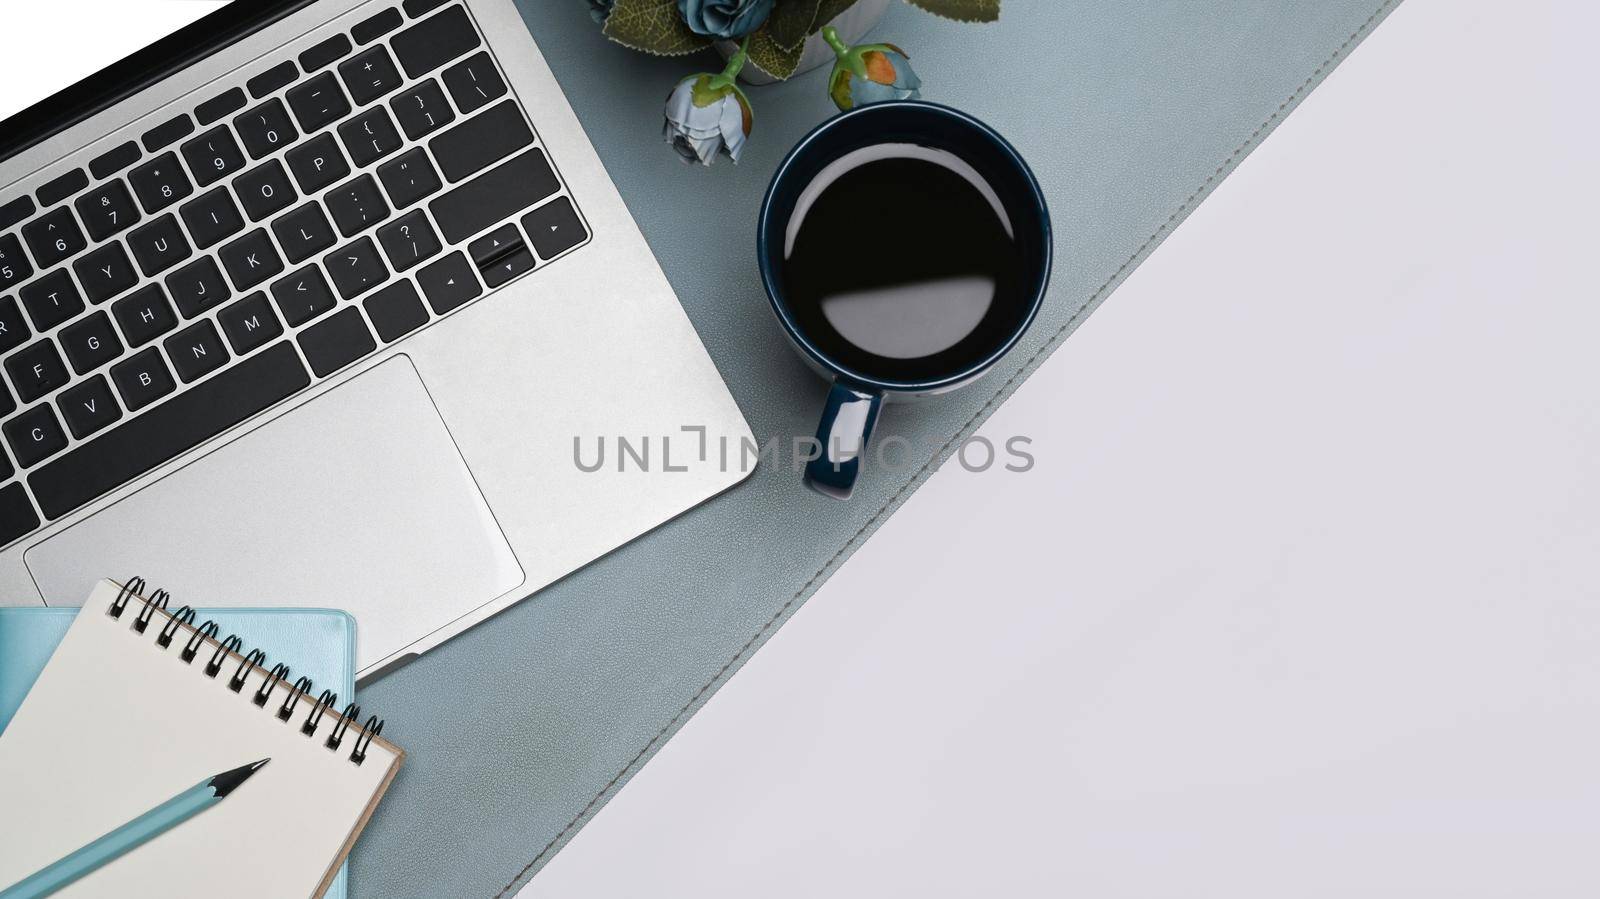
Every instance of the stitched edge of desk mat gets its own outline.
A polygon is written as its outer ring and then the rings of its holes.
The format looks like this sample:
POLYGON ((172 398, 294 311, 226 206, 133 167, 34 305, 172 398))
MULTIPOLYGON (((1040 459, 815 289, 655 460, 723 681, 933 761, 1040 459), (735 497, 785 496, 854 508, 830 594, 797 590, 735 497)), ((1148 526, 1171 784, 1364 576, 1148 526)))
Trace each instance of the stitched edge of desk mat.
POLYGON ((1322 61, 1291 94, 1236 147, 1022 365, 994 391, 991 397, 918 469, 805 582, 680 709, 511 880, 493 898, 505 899, 521 888, 551 858, 736 671, 907 498, 951 456, 957 446, 977 430, 996 408, 1053 353, 1075 329, 1197 206, 1343 58, 1400 4, 1400 0, 1385 0, 1322 61))

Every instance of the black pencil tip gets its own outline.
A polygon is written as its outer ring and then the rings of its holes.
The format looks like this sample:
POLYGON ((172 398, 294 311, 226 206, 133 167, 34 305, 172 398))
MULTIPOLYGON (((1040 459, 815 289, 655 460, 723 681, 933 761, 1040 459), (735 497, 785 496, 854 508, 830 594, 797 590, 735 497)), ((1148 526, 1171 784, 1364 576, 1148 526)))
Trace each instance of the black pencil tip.
POLYGON ((225 797, 272 759, 268 758, 221 773, 210 779, 207 783, 213 788, 217 798, 225 797))

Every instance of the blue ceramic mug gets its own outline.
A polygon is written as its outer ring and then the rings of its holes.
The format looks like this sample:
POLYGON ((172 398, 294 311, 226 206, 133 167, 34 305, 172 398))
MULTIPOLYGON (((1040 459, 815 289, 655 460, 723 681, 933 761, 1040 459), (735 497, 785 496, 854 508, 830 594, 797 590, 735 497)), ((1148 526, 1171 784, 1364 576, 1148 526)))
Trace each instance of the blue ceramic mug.
POLYGON ((764 198, 758 225, 758 255, 763 282, 774 313, 802 358, 833 384, 816 434, 818 455, 806 463, 805 483, 827 496, 850 497, 883 402, 943 393, 970 383, 988 371, 1026 332, 1042 303, 1051 268, 1052 242, 1048 209, 1036 179, 1015 149, 988 125, 956 109, 920 101, 894 101, 863 106, 830 119, 801 140, 780 165, 764 198))

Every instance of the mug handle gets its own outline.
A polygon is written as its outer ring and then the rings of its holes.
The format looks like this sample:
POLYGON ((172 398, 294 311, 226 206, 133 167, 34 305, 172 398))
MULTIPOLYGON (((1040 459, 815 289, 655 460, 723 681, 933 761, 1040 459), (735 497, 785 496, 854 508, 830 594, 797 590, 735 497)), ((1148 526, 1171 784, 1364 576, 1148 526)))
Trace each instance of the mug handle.
POLYGON ((882 405, 883 396, 881 392, 850 387, 836 381, 832 384, 816 434, 821 454, 807 463, 804 475, 805 483, 814 490, 829 497, 846 500, 851 496, 862 465, 862 459, 882 405))

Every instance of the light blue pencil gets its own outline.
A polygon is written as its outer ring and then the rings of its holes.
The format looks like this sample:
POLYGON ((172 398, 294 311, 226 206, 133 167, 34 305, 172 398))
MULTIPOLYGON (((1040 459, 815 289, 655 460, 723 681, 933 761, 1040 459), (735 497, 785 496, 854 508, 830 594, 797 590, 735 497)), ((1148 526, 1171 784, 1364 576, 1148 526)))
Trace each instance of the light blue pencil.
POLYGON ((221 773, 196 785, 8 888, 0 891, 0 899, 32 899, 47 896, 219 802, 270 760, 263 760, 221 773))

